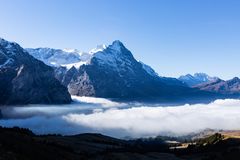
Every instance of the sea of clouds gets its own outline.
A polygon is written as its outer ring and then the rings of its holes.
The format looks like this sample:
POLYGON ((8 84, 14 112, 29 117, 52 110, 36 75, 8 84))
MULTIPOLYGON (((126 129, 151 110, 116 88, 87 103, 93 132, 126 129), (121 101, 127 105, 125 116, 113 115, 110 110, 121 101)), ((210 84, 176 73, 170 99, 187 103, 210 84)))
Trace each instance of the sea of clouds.
POLYGON ((73 97, 76 102, 70 105, 52 106, 40 105, 16 107, 1 109, 4 118, 0 120, 0 125, 8 127, 18 126, 31 129, 33 131, 38 134, 57 133, 67 135, 89 132, 94 132, 105 134, 116 137, 139 137, 163 135, 177 136, 189 134, 195 132, 199 132, 206 129, 240 130, 240 100, 227 99, 225 100, 217 100, 209 104, 201 104, 176 106, 146 105, 147 104, 138 105, 115 102, 105 99, 82 97, 73 97))

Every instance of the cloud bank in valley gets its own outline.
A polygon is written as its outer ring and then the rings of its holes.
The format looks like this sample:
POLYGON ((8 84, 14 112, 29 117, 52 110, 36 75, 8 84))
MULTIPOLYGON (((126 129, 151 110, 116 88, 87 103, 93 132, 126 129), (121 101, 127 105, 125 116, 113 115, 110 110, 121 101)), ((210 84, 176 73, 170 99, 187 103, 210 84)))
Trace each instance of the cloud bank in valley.
MULTIPOLYGON (((154 106, 144 105, 137 107, 129 106, 129 108, 118 108, 119 104, 114 101, 110 103, 111 108, 107 108, 98 106, 93 107, 91 112, 82 112, 81 108, 82 104, 74 104, 70 110, 61 105, 59 108, 55 107, 54 112, 50 109, 40 110, 44 108, 36 108, 32 107, 30 111, 35 114, 32 117, 22 118, 15 117, 14 119, 8 119, 0 120, 0 125, 7 126, 17 126, 30 128, 35 132, 39 134, 49 133, 72 134, 76 134, 86 132, 96 132, 117 137, 123 137, 127 136, 136 137, 148 136, 167 135, 185 135, 194 132, 198 132, 208 128, 213 129, 236 130, 240 129, 240 100, 234 100, 229 99, 225 100, 218 100, 209 104, 204 104, 188 105, 169 107, 159 105, 158 107, 154 106), (37 112, 43 113, 37 116, 37 112), (116 106, 112 105, 116 103, 116 106)), ((30 114, 29 109, 23 108, 18 108, 18 114, 21 110, 21 114, 30 114)))
POLYGON ((123 109, 111 109, 104 111, 86 115, 87 114, 69 114, 62 117, 66 120, 71 123, 76 124, 83 126, 92 128, 99 131, 108 130, 118 130, 125 131, 128 135, 135 136, 153 136, 155 135, 172 133, 173 134, 182 135, 203 130, 207 128, 216 129, 226 129, 224 130, 240 129, 240 100, 218 100, 210 104, 206 104, 188 105, 173 107, 155 107, 145 106, 133 108, 123 109))
POLYGON ((72 95, 72 99, 76 102, 81 102, 93 104, 100 104, 101 106, 106 108, 111 107, 119 107, 127 105, 124 103, 120 103, 116 102, 103 98, 86 97, 73 96, 72 95))

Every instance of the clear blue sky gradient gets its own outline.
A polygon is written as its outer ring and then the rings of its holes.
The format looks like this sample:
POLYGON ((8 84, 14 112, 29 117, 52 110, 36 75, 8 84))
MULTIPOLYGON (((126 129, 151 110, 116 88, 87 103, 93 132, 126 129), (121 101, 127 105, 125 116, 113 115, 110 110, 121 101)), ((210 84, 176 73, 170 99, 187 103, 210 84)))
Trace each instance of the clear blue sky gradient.
POLYGON ((198 72, 205 72, 211 75, 218 76, 225 79, 229 79, 235 76, 240 76, 240 0, 0 0, 0 37, 17 42, 24 47, 42 47, 65 48, 75 48, 83 51, 87 51, 99 44, 108 44, 117 39, 122 41, 126 47, 130 49, 136 58, 152 66, 160 75, 177 77, 182 74, 198 72))

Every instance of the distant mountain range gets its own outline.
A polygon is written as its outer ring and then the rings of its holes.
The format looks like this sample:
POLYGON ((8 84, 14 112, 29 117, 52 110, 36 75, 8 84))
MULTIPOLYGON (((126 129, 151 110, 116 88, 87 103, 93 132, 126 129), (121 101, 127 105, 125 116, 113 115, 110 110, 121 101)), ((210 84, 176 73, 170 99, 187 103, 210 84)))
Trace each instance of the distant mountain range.
POLYGON ((189 74, 182 76, 181 75, 178 79, 187 85, 191 87, 195 86, 196 85, 208 82, 214 81, 218 79, 217 77, 211 77, 208 75, 204 73, 196 73, 193 75, 189 74))
POLYGON ((206 91, 230 95, 230 94, 235 95, 239 95, 240 93, 240 79, 237 77, 234 78, 226 81, 219 79, 214 80, 216 81, 210 81, 206 83, 199 84, 193 87, 195 88, 206 91))
POLYGON ((203 73, 199 73, 192 75, 189 74, 178 78, 161 77, 149 66, 135 59, 131 52, 119 41, 114 41, 110 46, 101 45, 89 52, 81 52, 75 49, 65 49, 39 48, 33 49, 29 48, 25 49, 21 48, 18 44, 1 39, 0 44, 0 88, 1 96, 0 104, 45 103, 67 103, 71 102, 70 95, 87 96, 110 98, 133 99, 156 99, 162 101, 196 99, 206 98, 209 99, 225 96, 224 97, 234 94, 238 94, 239 88, 237 82, 233 84, 228 81, 223 81, 215 87, 214 83, 220 79, 216 77, 211 77, 203 73))
POLYGON ((232 78, 234 79, 226 80, 226 81, 221 79, 217 77, 211 77, 208 75, 204 73, 196 73, 193 75, 188 74, 184 76, 180 76, 178 79, 189 86, 189 87, 196 88, 200 90, 216 93, 226 95, 239 95, 240 93, 240 79, 237 77, 232 78))
POLYGON ((74 50, 61 50, 41 48, 35 49, 27 49, 28 52, 36 58, 43 61, 46 64, 55 68, 55 76, 62 84, 66 86, 72 95, 85 96, 90 96, 110 98, 147 98, 160 97, 166 99, 174 97, 182 96, 195 93, 195 89, 191 89, 175 78, 160 77, 150 66, 136 60, 128 49, 119 41, 114 41, 110 46, 101 45, 87 53, 74 50), (66 55, 70 55, 71 58, 65 59, 66 55))

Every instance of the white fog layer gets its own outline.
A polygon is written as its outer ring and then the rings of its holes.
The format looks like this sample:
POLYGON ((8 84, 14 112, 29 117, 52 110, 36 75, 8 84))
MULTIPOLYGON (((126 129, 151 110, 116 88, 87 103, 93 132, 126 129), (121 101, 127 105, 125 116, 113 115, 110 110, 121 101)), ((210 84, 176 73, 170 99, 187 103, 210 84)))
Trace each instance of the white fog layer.
POLYGON ((119 103, 104 99, 97 99, 85 97, 73 97, 78 100, 73 104, 69 105, 51 106, 40 105, 8 108, 2 109, 3 119, 0 120, 0 125, 8 127, 17 126, 32 129, 36 134, 58 133, 67 135, 72 134, 76 134, 88 132, 95 132, 117 137, 127 137, 125 136, 135 137, 165 135, 185 135, 190 133, 197 132, 207 129, 214 129, 233 130, 240 129, 240 100, 234 100, 230 99, 224 100, 216 100, 215 102, 208 104, 202 104, 165 107, 167 106, 160 106, 142 105, 137 107, 133 104, 119 103))

